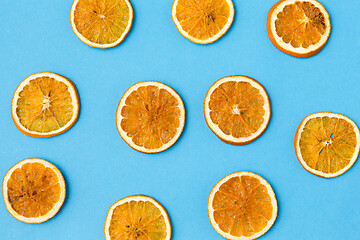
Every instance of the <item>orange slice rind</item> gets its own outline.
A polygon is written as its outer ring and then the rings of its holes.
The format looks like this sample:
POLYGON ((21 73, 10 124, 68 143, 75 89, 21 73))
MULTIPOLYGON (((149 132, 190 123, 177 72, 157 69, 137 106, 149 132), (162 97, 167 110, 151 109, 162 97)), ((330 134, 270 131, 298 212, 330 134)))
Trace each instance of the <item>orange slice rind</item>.
POLYGON ((273 6, 269 12, 267 20, 267 30, 269 38, 276 48, 292 56, 304 58, 313 56, 319 52, 325 45, 330 35, 331 29, 330 17, 324 6, 319 2, 315 0, 281 0, 273 6))
POLYGON ((75 34, 81 41, 90 46, 98 48, 110 48, 118 45, 123 41, 131 29, 133 17, 133 9, 129 0, 74 0, 71 8, 70 17, 71 26, 75 34))
POLYGON ((154 199, 143 195, 136 195, 124 198, 118 201, 111 206, 109 210, 105 221, 104 232, 106 240, 122 239, 143 240, 141 239, 154 240, 170 240, 172 231, 169 217, 164 207, 154 199))
POLYGON ((18 220, 27 223, 39 223, 44 222, 55 216, 61 207, 64 201, 66 193, 65 181, 60 171, 52 164, 44 160, 35 158, 31 159, 26 159, 13 166, 6 174, 3 181, 3 196, 6 208, 11 215, 18 220))
POLYGON ((74 125, 78 118, 80 106, 79 99, 76 87, 70 80, 58 74, 47 72, 32 74, 20 83, 15 92, 12 100, 11 111, 13 120, 17 128, 23 133, 29 136, 38 137, 49 137, 61 134, 69 129, 74 125))
POLYGON ((117 128, 120 135, 129 146, 138 151, 145 153, 156 153, 161 152, 169 148, 177 141, 181 134, 185 123, 185 109, 181 97, 171 88, 163 83, 152 81, 146 81, 137 83, 130 87, 124 94, 120 100, 116 115, 117 128))
POLYGON ((277 202, 274 191, 269 183, 259 175, 249 172, 237 172, 229 175, 224 178, 217 183, 212 190, 209 196, 208 203, 208 214, 211 224, 217 233, 223 237, 232 240, 246 240, 255 239, 263 235, 271 228, 277 217, 277 202))
POLYGON ((227 32, 233 21, 235 11, 232 0, 203 0, 197 1, 179 0, 175 0, 172 9, 172 18, 179 32, 185 37, 194 43, 203 44, 208 44, 217 40, 227 32))
POLYGON ((261 136, 266 129, 270 120, 271 113, 270 100, 264 87, 254 79, 244 76, 231 76, 220 79, 211 86, 206 95, 204 102, 204 112, 206 121, 210 129, 223 141, 230 144, 239 145, 248 144, 261 136))
POLYGON ((349 118, 341 114, 325 112, 320 112, 309 115, 302 121, 297 130, 295 135, 294 144, 296 155, 299 161, 304 168, 311 173, 324 178, 332 178, 343 174, 350 169, 357 159, 359 153, 360 143, 360 133, 356 124, 349 118))

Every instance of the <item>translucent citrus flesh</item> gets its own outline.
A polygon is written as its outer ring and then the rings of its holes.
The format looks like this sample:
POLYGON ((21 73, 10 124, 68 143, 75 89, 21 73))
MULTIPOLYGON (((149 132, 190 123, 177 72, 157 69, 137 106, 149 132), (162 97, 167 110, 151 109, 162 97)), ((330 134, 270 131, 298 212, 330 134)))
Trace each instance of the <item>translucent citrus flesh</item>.
POLYGON ((140 87, 129 95, 125 101, 125 105, 120 112, 123 117, 121 121, 121 127, 127 134, 127 136, 132 138, 133 143, 139 146, 142 146, 148 149, 155 149, 159 148, 173 139, 177 131, 177 129, 180 125, 180 109, 178 100, 170 93, 164 89, 160 89, 156 86, 150 85, 140 87))
POLYGON ((112 215, 109 228, 109 232, 111 240, 122 240, 126 239, 131 240, 162 240, 166 239, 167 233, 167 228, 164 217, 161 212, 153 203, 146 201, 129 201, 131 202, 126 202, 116 207, 115 208, 112 215))
POLYGON ((74 23, 78 32, 84 37, 91 42, 99 44, 110 44, 116 42, 123 34, 129 23, 129 8, 125 1, 126 0, 79 0, 74 12, 74 23))
POLYGON ((211 121, 217 125, 221 130, 221 131, 227 135, 231 135, 237 138, 250 136, 260 128, 264 121, 264 116, 265 112, 264 107, 264 99, 259 90, 254 87, 249 83, 243 82, 230 81, 220 84, 212 93, 208 104, 210 111, 210 115, 211 121))
POLYGON ((176 16, 183 30, 188 33, 192 37, 202 40, 208 39, 219 33, 224 27, 228 21, 230 14, 230 7, 226 0, 179 0, 176 9, 176 16))
POLYGON ((46 215, 60 199, 61 191, 59 180, 55 172, 50 168, 46 167, 40 163, 26 163, 12 173, 7 183, 8 192, 8 196, 7 196, 12 208, 20 215, 28 218, 32 217, 32 218, 46 215))
POLYGON ((212 205, 214 212, 214 220, 222 231, 237 237, 241 236, 250 237, 264 229, 273 216, 273 207, 271 203, 271 198, 265 186, 257 179, 251 176, 242 176, 240 177, 235 177, 231 178, 221 185, 218 191, 215 193, 212 205))
POLYGON ((282 11, 277 15, 277 19, 275 22, 276 32, 278 36, 282 38, 284 42, 289 43, 296 48, 300 47, 307 48, 312 45, 314 45, 320 41, 327 28, 325 21, 324 14, 320 12, 319 8, 315 7, 315 5, 306 1, 302 2, 298 1, 293 4, 286 5, 282 11))
POLYGON ((64 83, 49 77, 40 77, 30 81, 19 94, 19 98, 17 101, 16 113, 22 126, 31 131, 42 133, 48 133, 59 129, 63 127, 72 119, 73 111, 72 99, 68 90, 68 88, 64 83))
POLYGON ((354 127, 349 123, 346 120, 334 117, 317 117, 309 120, 305 125, 301 135, 299 144, 302 158, 310 168, 326 173, 335 173, 346 167, 350 162, 356 149, 357 141, 354 127))

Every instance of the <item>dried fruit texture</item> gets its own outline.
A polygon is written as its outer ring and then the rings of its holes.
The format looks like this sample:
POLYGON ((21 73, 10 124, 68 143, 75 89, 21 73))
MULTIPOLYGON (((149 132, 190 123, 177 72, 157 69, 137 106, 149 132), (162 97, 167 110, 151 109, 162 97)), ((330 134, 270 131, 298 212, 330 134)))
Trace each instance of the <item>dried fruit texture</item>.
POLYGON ((130 196, 118 201, 110 207, 105 222, 104 231, 106 240, 122 240, 126 239, 133 240, 171 240, 171 224, 167 213, 163 206, 150 197, 139 195, 136 196, 130 196))
POLYGON ((263 134, 267 127, 270 120, 271 113, 270 100, 264 87, 254 79, 244 76, 229 76, 218 80, 209 88, 204 101, 204 111, 205 119, 209 127, 214 133, 218 137, 223 141, 230 144, 239 145, 244 145, 252 142, 263 134))
POLYGON ((306 164, 311 168, 326 174, 338 172, 348 166, 356 151, 357 143, 357 136, 353 125, 343 119, 325 116, 326 117, 318 117, 310 119, 305 125, 300 137, 300 143, 299 143, 301 155, 306 164))
POLYGON ((49 211, 53 209, 54 205, 60 200, 61 190, 59 179, 54 171, 54 170, 39 163, 26 163, 20 168, 13 171, 7 183, 8 192, 8 196, 7 196, 12 208, 16 211, 16 213, 27 218, 33 218, 43 216, 49 213, 49 211))
POLYGON ((324 47, 328 40, 331 32, 331 24, 330 17, 324 6, 316 0, 279 0, 270 10, 267 19, 267 31, 269 38, 276 48, 277 48, 285 53, 295 57, 305 58, 313 56, 320 52, 324 47))
POLYGON ((137 145, 150 149, 158 148, 167 143, 175 136, 177 127, 178 128, 180 124, 179 118, 180 114, 179 103, 167 90, 159 88, 155 86, 148 86, 144 87, 141 87, 131 93, 125 101, 126 105, 122 108, 121 115, 124 117, 121 122, 121 127, 126 131, 128 136, 132 138, 133 142, 137 145))
POLYGON ((177 28, 182 35, 193 42, 200 44, 208 44, 217 40, 224 35, 231 25, 234 17, 234 12, 235 12, 232 0, 175 0, 172 9, 172 18, 177 28))
POLYGON ((228 239, 255 239, 266 233, 271 227, 276 220, 277 212, 277 203, 275 195, 269 183, 259 175, 249 172, 239 172, 228 175, 217 183, 212 190, 209 196, 208 205, 208 213, 211 224, 216 231, 222 236, 228 239))
POLYGON ((145 153, 153 153, 163 151, 176 142, 182 131, 185 119, 185 110, 181 98, 174 90, 162 83, 149 81, 147 82, 141 82, 134 85, 127 90, 121 99, 119 105, 117 112, 117 124, 120 135, 132 148, 145 153))
POLYGON ((65 183, 61 173, 53 164, 41 159, 34 158, 30 159, 26 159, 13 166, 6 174, 3 181, 3 196, 6 208, 13 217, 20 221, 28 223, 39 223, 47 221, 55 215, 59 210, 64 202, 66 191, 65 183))
POLYGON ((164 240, 170 238, 167 235, 167 226, 165 222, 165 219, 160 210, 152 203, 148 201, 130 201, 117 206, 114 208, 113 213, 111 217, 109 230, 110 238, 112 240, 122 240, 126 239, 137 240, 164 240))
POLYGON ((230 7, 226 0, 179 0, 176 8, 176 16, 182 28, 186 32, 191 36, 198 39, 204 40, 212 37, 217 34, 220 30, 224 28, 230 16, 230 7))
POLYGON ((285 43, 289 43, 295 48, 303 47, 304 48, 308 48, 309 46, 317 44, 325 33, 327 27, 326 24, 324 14, 313 4, 309 2, 305 1, 298 1, 293 4, 286 5, 281 12, 277 13, 277 19, 275 22, 276 32, 278 36, 282 38, 285 43))
POLYGON ((249 176, 243 176, 239 177, 235 177, 231 178, 221 185, 219 189, 215 194, 213 201, 214 218, 220 229, 224 232, 229 233, 233 236, 237 237, 242 236, 248 237, 252 236, 256 233, 262 231, 267 225, 272 218, 273 207, 271 203, 271 199, 265 186, 256 178, 249 176))
POLYGON ((16 104, 16 114, 22 126, 28 130, 39 133, 49 133, 64 127, 73 117, 74 112, 72 100, 68 87, 62 82, 56 80, 50 77, 39 77, 30 81, 19 93, 19 97, 16 104))
POLYGON ((75 0, 72 9, 71 16, 72 26, 76 35, 88 45, 101 48, 112 47, 121 42, 130 29, 132 22, 132 8, 128 0, 75 0))
POLYGON ((360 147, 360 132, 357 126, 352 120, 345 116, 337 113, 321 112, 309 115, 302 121, 297 130, 295 135, 294 144, 296 155, 299 161, 304 168, 311 173, 324 178, 332 178, 343 174, 350 169, 357 159, 360 147))
POLYGON ((229 81, 224 83, 223 83, 216 88, 211 95, 209 103, 210 115, 211 121, 217 125, 225 135, 231 135, 236 138, 244 137, 248 137, 257 131, 264 122, 264 117, 265 113, 264 106, 264 99, 257 88, 253 87, 249 82, 243 82, 229 81))

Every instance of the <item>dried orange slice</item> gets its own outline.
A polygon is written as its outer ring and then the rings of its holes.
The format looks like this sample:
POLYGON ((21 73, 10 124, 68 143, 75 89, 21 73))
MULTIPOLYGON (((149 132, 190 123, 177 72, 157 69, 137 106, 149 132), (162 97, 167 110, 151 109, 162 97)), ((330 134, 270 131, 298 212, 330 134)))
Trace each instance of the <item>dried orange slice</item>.
POLYGON ((216 232, 225 238, 233 240, 245 240, 255 239, 261 236, 269 230, 275 221, 277 214, 277 200, 270 184, 264 179, 258 175, 250 172, 239 172, 228 175, 217 183, 212 190, 209 196, 208 203, 208 214, 211 223, 216 232))
POLYGON ((269 98, 266 91, 262 85, 253 79, 245 76, 233 76, 220 79, 213 84, 208 91, 204 103, 204 112, 206 121, 210 129, 224 142, 237 145, 242 145, 250 143, 259 137, 265 130, 270 120, 271 111, 269 98))
POLYGON ((105 240, 123 240, 127 239, 136 240, 171 240, 171 224, 167 213, 162 205, 152 198, 140 195, 133 196, 127 197, 118 201, 110 207, 105 222, 104 232, 105 232, 105 240))
POLYGON ((64 178, 58 168, 56 168, 53 164, 41 159, 34 158, 32 159, 26 159, 13 166, 6 174, 3 181, 3 196, 6 207, 10 214, 18 220, 27 223, 39 223, 47 221, 57 213, 61 207, 64 201, 66 193, 64 178))
POLYGON ((232 0, 198 0, 194 1, 184 0, 175 0, 172 9, 172 18, 177 28, 182 35, 194 43, 203 44, 208 44, 214 42, 224 35, 231 26, 234 16, 234 8, 232 0))
POLYGON ((44 72, 31 75, 21 82, 14 94, 12 101, 12 118, 17 128, 24 134, 35 137, 51 137, 63 133, 72 127, 78 119, 80 105, 78 94, 75 86, 69 79, 54 73, 44 72))
POLYGON ((185 121, 185 109, 181 98, 173 89, 163 83, 152 81, 140 82, 130 87, 124 94, 119 103, 116 116, 117 127, 121 136, 129 146, 138 151, 146 153, 157 153, 166 150, 175 143, 181 134, 185 121))
POLYGON ((133 10, 129 0, 74 0, 70 14, 70 20, 72 28, 75 34, 81 41, 90 46, 100 48, 108 48, 113 47, 119 44, 123 41, 130 30, 132 25, 133 15, 133 10))
POLYGON ((267 29, 268 35, 273 44, 280 50, 292 56, 305 58, 310 57, 318 53, 325 45, 330 35, 331 29, 330 17, 324 6, 319 2, 315 0, 281 0, 273 6, 268 15, 267 22, 267 29))
POLYGON ((321 177, 328 178, 336 177, 344 173, 351 168, 358 156, 360 144, 360 133, 357 126, 352 120, 345 116, 337 113, 320 112, 307 116, 300 124, 296 132, 294 141, 295 151, 298 159, 303 167, 309 172, 321 177))

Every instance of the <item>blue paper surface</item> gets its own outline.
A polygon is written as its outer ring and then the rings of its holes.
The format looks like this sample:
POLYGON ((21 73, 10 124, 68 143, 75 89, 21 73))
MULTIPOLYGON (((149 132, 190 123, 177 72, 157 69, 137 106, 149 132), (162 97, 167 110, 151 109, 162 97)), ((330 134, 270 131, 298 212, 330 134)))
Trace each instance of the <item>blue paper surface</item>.
POLYGON ((135 15, 132 28, 125 41, 115 48, 104 50, 88 47, 74 35, 68 18, 72 1, 56 0, 19 1, 2 0, 0 8, 0 73, 1 79, 0 96, 0 178, 16 163, 26 158, 43 158, 55 164, 63 173, 67 184, 67 198, 59 213, 48 222, 32 225, 19 222, 8 213, 3 202, 0 203, 0 239, 27 239, 46 240, 81 239, 94 240, 103 239, 103 225, 109 207, 116 201, 129 195, 144 194, 155 198, 168 210, 173 228, 173 240, 224 239, 213 230, 207 215, 207 198, 212 188, 221 178, 233 172, 246 170, 261 174, 273 187, 279 203, 278 217, 273 227, 260 239, 305 239, 328 240, 337 239, 358 240, 360 225, 360 167, 358 162, 344 175, 328 180, 317 177, 305 171, 296 158, 293 147, 293 140, 296 129, 304 117, 314 112, 329 111, 345 114, 360 125, 360 17, 360 2, 353 0, 322 0, 332 20, 332 33, 326 46, 316 57, 300 59, 286 55, 273 46, 266 33, 267 12, 277 0, 234 0, 236 14, 232 27, 218 42, 204 46, 195 44, 184 38, 177 30, 171 18, 172 0, 131 0, 135 15), (186 109, 186 124, 182 135, 176 144, 163 153, 148 155, 132 150, 119 136, 115 122, 116 109, 121 96, 132 84, 145 80, 160 81, 174 88, 183 99, 186 109), (203 101, 209 87, 218 79, 230 75, 245 75, 255 78, 268 90, 272 105, 272 117, 266 132, 253 143, 245 146, 233 146, 221 142, 206 125, 203 114, 203 101), (19 83, 31 73, 49 71, 61 74, 71 79, 77 86, 81 102, 81 112, 77 123, 66 133, 47 139, 28 137, 17 130, 11 118, 10 108, 12 96, 19 83))

